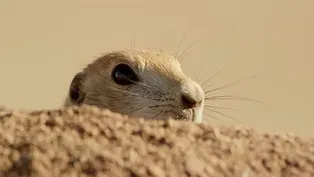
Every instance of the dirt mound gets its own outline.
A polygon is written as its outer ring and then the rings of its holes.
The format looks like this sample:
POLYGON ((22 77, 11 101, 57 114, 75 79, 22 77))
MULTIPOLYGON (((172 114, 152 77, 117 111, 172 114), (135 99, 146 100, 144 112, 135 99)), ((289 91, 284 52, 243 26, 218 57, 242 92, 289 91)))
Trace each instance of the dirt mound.
POLYGON ((11 177, 21 177, 25 176, 42 177, 106 176, 110 177, 127 176, 134 177, 139 176, 148 177, 153 176, 160 177, 167 176, 171 177, 206 176, 222 177, 226 176, 235 177, 277 177, 281 176, 290 177, 299 177, 314 176, 314 139, 304 139, 290 135, 261 134, 254 131, 241 128, 213 127, 208 124, 195 124, 187 122, 170 120, 166 121, 152 121, 135 118, 130 118, 89 106, 85 106, 56 110, 47 110, 27 113, 20 111, 2 113, 0 122, 0 176, 11 177))

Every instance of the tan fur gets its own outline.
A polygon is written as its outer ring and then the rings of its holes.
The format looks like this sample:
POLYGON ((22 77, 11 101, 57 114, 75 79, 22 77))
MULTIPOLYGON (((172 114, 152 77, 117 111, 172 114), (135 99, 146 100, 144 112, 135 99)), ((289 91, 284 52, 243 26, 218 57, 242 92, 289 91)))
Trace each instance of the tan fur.
MULTIPOLYGON (((177 59, 170 55, 165 53, 148 50, 144 50, 125 50, 110 52, 92 62, 92 63, 82 70, 86 77, 81 83, 82 87, 86 93, 83 104, 95 105, 100 107, 107 108, 113 111, 132 116, 159 119, 164 119, 170 116, 174 118, 181 119, 192 120, 193 109, 184 109, 181 100, 181 93, 184 93, 198 100, 203 100, 194 110, 198 115, 202 115, 204 98, 204 92, 198 84, 182 72, 180 64, 177 59), (135 72, 142 82, 131 86, 122 86, 118 85, 112 80, 111 75, 112 70, 118 63, 124 63, 129 65, 135 72)), ((65 106, 73 105, 68 96, 65 103, 65 106)))

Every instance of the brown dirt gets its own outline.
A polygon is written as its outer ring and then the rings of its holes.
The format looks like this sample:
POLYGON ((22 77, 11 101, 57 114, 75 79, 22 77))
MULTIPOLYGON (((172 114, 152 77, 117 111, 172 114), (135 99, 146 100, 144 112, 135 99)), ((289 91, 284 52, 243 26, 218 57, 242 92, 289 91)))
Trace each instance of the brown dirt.
POLYGON ((203 177, 208 176, 221 177, 225 176, 236 177, 277 177, 281 176, 290 177, 299 177, 314 176, 314 139, 305 139, 291 135, 262 134, 255 131, 237 127, 213 127, 208 124, 195 124, 187 122, 170 120, 166 121, 152 121, 126 117, 90 106, 84 106, 80 108, 74 107, 65 109, 30 112, 15 111, 11 113, 9 111, 1 113, 0 128, 0 176, 11 177, 21 177, 25 176, 41 177, 104 176, 113 177, 128 176, 133 177, 140 176, 177 177, 198 176, 203 177))

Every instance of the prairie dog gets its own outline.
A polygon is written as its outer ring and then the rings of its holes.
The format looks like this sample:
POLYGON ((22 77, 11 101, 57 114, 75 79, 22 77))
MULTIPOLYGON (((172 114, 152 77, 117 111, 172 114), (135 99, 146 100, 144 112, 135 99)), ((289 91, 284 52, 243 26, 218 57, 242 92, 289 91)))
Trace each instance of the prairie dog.
POLYGON ((199 123, 202 122, 204 103, 204 92, 200 85, 183 73, 179 61, 171 55, 166 53, 145 49, 126 49, 124 50, 109 52, 86 66, 83 70, 75 75, 71 82, 68 94, 64 104, 66 106, 86 104, 108 109, 125 115, 153 119, 162 119, 173 118, 179 120, 185 120, 199 123))

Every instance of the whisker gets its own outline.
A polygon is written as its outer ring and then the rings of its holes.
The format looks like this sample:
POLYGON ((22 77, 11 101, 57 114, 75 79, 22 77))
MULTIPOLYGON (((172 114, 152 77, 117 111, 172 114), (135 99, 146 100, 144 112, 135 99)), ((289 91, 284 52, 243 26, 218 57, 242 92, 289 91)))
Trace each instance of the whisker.
POLYGON ((175 58, 177 57, 177 54, 182 43, 185 36, 187 32, 186 30, 178 46, 176 51, 175 58))
POLYGON ((266 103, 261 101, 249 98, 238 96, 227 95, 223 96, 216 96, 206 97, 205 100, 234 100, 245 101, 249 101, 258 103, 262 104, 266 104, 266 103))
MULTIPOLYGON (((133 38, 132 34, 130 36, 131 49, 134 50, 133 43, 133 38)), ((132 33, 133 33, 134 32, 130 32, 132 33)), ((96 58, 98 58, 97 56, 96 58)))
POLYGON ((245 124, 238 120, 228 115, 215 110, 211 110, 211 111, 226 117, 231 119, 241 124, 246 127, 247 127, 245 124))
POLYGON ((216 117, 212 116, 213 115, 207 114, 205 112, 205 115, 210 117, 216 120, 217 120, 221 121, 216 117))
POLYGON ((160 111, 157 115, 152 118, 153 119, 154 119, 164 112, 165 111, 160 111))
POLYGON ((204 61, 202 58, 202 63, 200 69, 199 69, 195 80, 196 80, 197 83, 198 81, 198 79, 202 69, 203 69, 204 61))
MULTIPOLYGON (((122 90, 114 87, 110 87, 111 89, 117 90, 117 91, 124 92, 130 94, 130 95, 140 96, 145 97, 139 94, 136 93, 133 93, 134 92, 126 91, 126 90, 122 90)), ((145 98, 146 98, 146 97, 145 98)))
POLYGON ((212 84, 210 85, 205 88, 203 88, 203 89, 206 94, 206 91, 210 88, 214 86, 214 84, 212 84))
POLYGON ((142 82, 136 82, 132 80, 127 78, 125 78, 129 80, 128 81, 132 82, 134 84, 141 85, 147 87, 151 88, 149 89, 155 88, 159 89, 159 90, 163 95, 164 93, 164 92, 160 87, 159 85, 158 87, 159 84, 156 85, 158 86, 154 86, 154 87, 146 83, 142 82))
POLYGON ((220 121, 220 119, 214 116, 209 114, 208 112, 204 112, 204 114, 209 116, 214 119, 220 121))
MULTIPOLYGON (((148 96, 142 95, 138 93, 134 93, 126 90, 124 90, 111 86, 110 88, 114 90, 126 93, 132 95, 141 97, 149 100, 150 98, 148 96)), ((135 84, 144 86, 149 88, 150 89, 155 88, 159 89, 160 93, 159 91, 159 94, 162 95, 164 94, 163 90, 160 87, 156 86, 158 87, 154 87, 148 84, 139 82, 136 82, 132 80, 128 79, 131 82, 135 84)), ((91 94, 93 93, 88 93, 91 94)))
POLYGON ((225 107, 213 106, 209 105, 205 105, 204 108, 209 108, 218 109, 229 110, 236 111, 240 111, 235 109, 225 107))
POLYGON ((191 47, 198 42, 204 39, 204 38, 205 37, 201 38, 195 41, 188 46, 181 54, 179 58, 180 63, 182 63, 183 59, 182 60, 180 59, 185 52, 191 47))
POLYGON ((164 94, 164 92, 159 85, 162 85, 160 84, 155 84, 157 85, 153 87, 153 86, 143 82, 144 83, 138 82, 130 81, 133 82, 135 84, 141 85, 144 86, 151 88, 149 89, 157 88, 161 94, 164 94))
POLYGON ((187 55, 188 57, 188 53, 185 53, 180 61, 181 64, 182 62, 186 57, 187 55))
MULTIPOLYGON (((210 124, 212 124, 212 123, 209 119, 208 117, 204 117, 204 120, 203 121, 205 121, 210 124)), ((204 123, 205 123, 206 122, 204 122, 204 123)))
POLYGON ((133 82, 131 83, 136 84, 144 86, 151 88, 152 88, 154 87, 146 83, 138 82, 132 80, 128 78, 124 78, 127 79, 129 82, 133 82))
POLYGON ((207 80, 202 84, 201 85, 202 87, 212 79, 224 70, 229 64, 230 63, 227 64, 222 68, 219 70, 207 80))
MULTIPOLYGON (((150 98, 148 96, 142 95, 138 93, 135 93, 130 91, 124 90, 123 90, 112 86, 108 88, 115 90, 116 91, 127 93, 127 94, 136 96, 144 98, 148 100, 150 100, 150 98)), ((91 95, 96 94, 94 95, 98 95, 98 92, 90 92, 87 94, 91 95)), ((89 98, 90 100, 92 96, 89 96, 89 98)))
POLYGON ((143 82, 144 83, 140 82, 135 82, 131 80, 129 80, 135 84, 140 85, 151 88, 152 88, 154 87, 148 84, 143 82))
POLYGON ((229 124, 223 120, 216 117, 208 113, 205 113, 205 115, 210 117, 211 118, 216 119, 214 120, 220 121, 224 123, 229 124))
POLYGON ((138 108, 127 113, 128 114, 136 112, 139 112, 146 109, 151 108, 157 105, 150 105, 145 107, 139 108, 138 108))
POLYGON ((205 94, 219 90, 221 90, 227 88, 228 88, 244 81, 251 79, 255 77, 257 77, 257 75, 253 75, 255 76, 251 76, 247 78, 240 80, 234 82, 226 85, 224 85, 220 87, 210 90, 205 92, 205 94))
POLYGON ((137 24, 134 31, 133 44, 134 50, 136 48, 135 43, 136 45, 136 37, 137 29, 138 25, 137 24))

